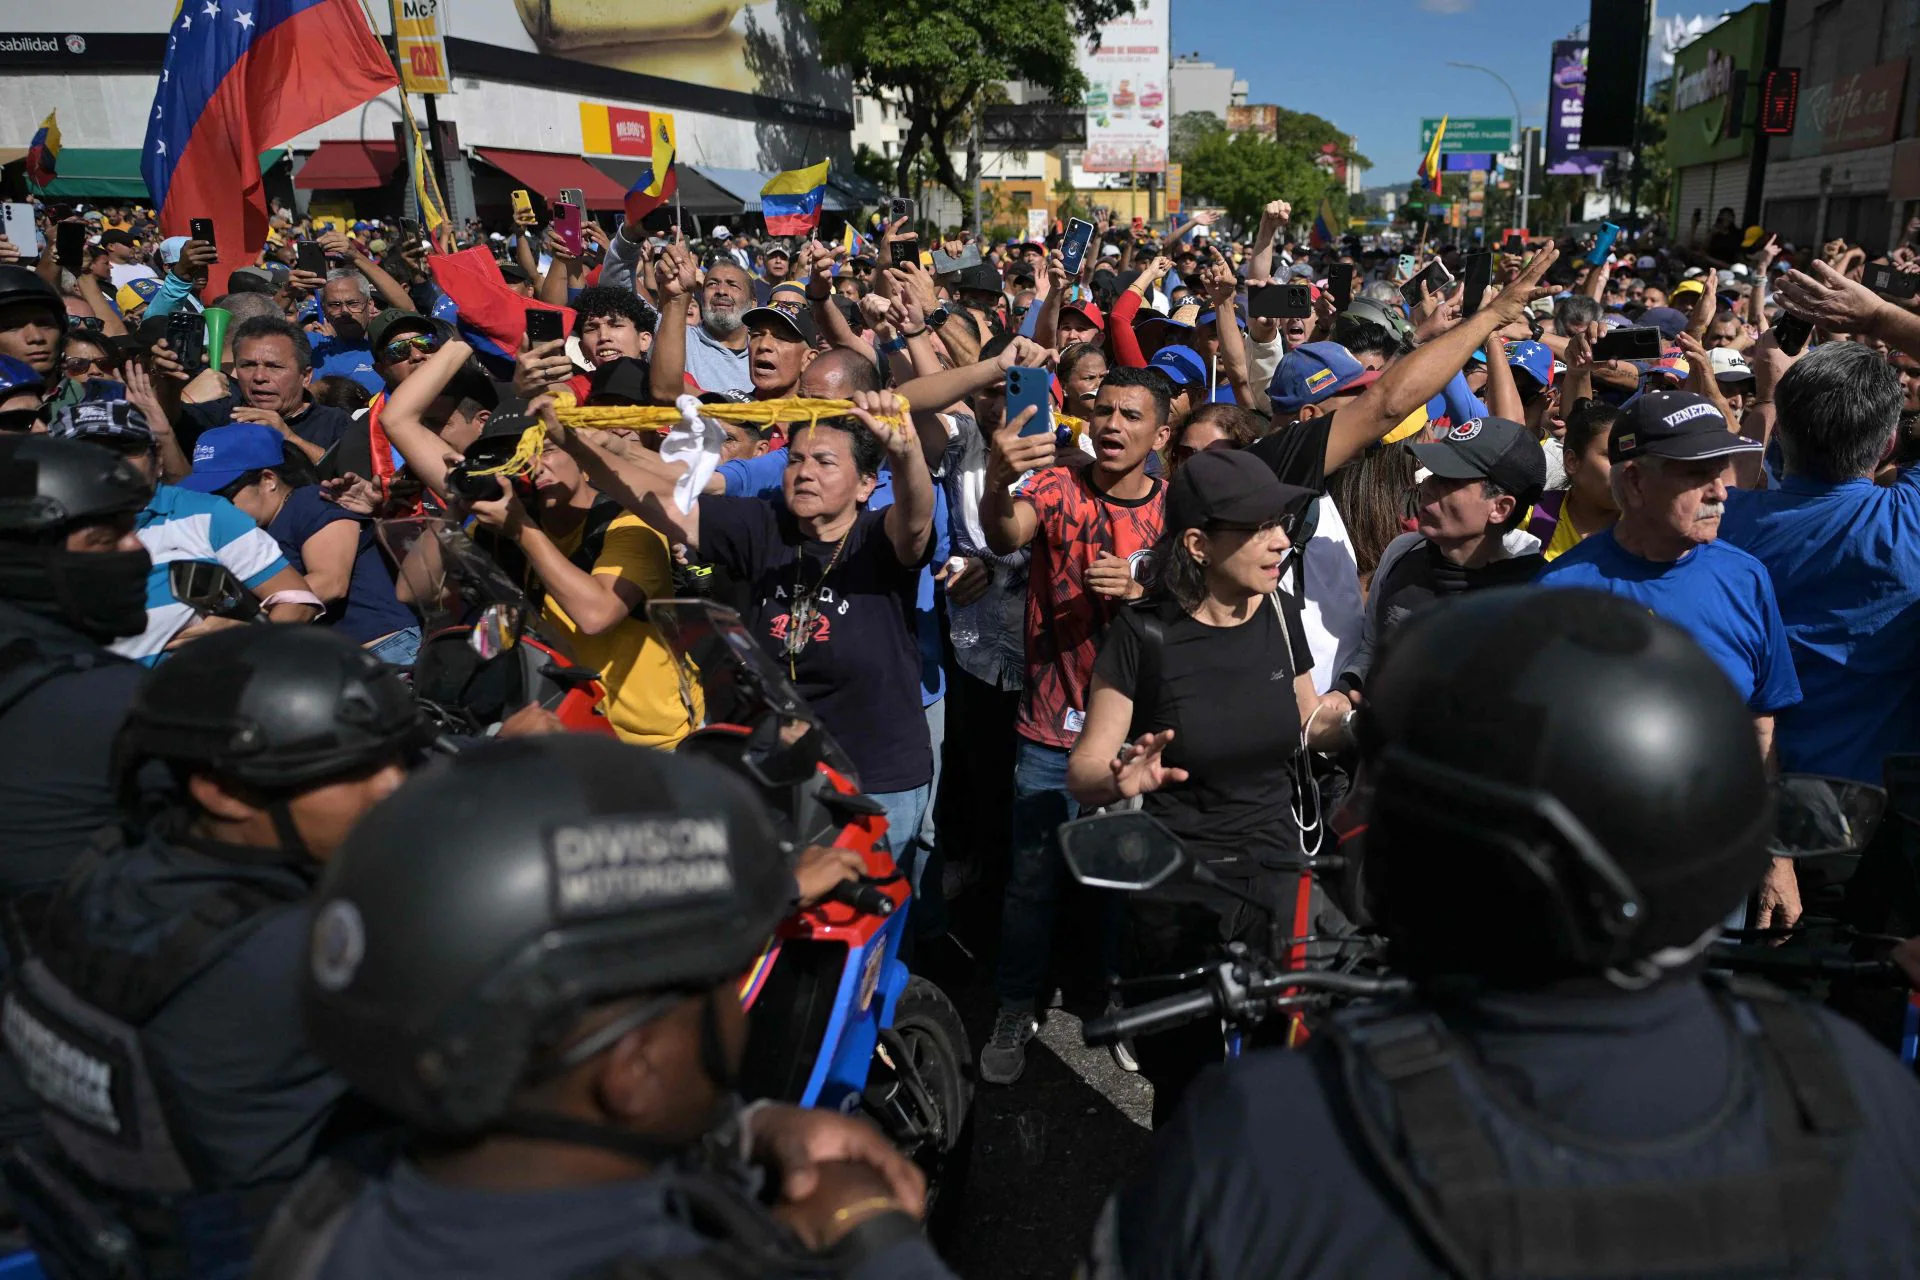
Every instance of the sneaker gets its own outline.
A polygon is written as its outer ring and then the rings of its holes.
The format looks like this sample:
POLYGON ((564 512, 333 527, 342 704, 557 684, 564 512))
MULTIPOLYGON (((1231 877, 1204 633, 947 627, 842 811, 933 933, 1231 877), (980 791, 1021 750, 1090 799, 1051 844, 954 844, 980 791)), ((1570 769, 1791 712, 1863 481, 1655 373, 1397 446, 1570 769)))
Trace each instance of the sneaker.
MULTIPOLYGON (((1127 1073, 1138 1074, 1140 1067, 1133 1050, 1133 1042, 1130 1038, 1114 1042, 1109 1048, 1111 1055, 1117 1067, 1127 1073)), ((1125 1008, 1118 1000, 1110 1000, 1105 1009, 1105 1014, 1110 1017, 1125 1008)))
POLYGON ((1025 1010, 1003 1007, 998 1012, 991 1036, 981 1052, 979 1064, 980 1078, 985 1082, 998 1085, 1010 1085, 1021 1076, 1025 1063, 1025 1045, 1037 1032, 1038 1024, 1033 1014, 1025 1010))

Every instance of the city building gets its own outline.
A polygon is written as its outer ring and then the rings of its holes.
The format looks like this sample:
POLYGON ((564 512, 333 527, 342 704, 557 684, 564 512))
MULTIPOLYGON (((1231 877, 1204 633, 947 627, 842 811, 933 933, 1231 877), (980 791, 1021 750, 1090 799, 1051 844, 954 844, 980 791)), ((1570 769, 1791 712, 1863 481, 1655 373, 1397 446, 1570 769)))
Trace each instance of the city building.
POLYGON ((1765 181, 1763 223, 1785 241, 1799 246, 1843 237, 1878 255, 1898 243, 1907 219, 1920 212, 1920 131, 1916 131, 1916 113, 1920 111, 1920 62, 1913 57, 1920 34, 1920 7, 1907 0, 1781 0, 1786 6, 1780 66, 1802 69, 1797 124, 1791 136, 1772 138, 1765 181))
POLYGON ((1177 55, 1171 64, 1169 80, 1170 109, 1174 117, 1191 112, 1204 112, 1229 123, 1229 108, 1244 104, 1248 88, 1246 80, 1236 78, 1233 69, 1220 67, 1196 54, 1177 55))
POLYGON ((1768 5, 1756 3, 1731 15, 1675 52, 1673 94, 1667 128, 1667 159, 1673 175, 1673 204, 1666 212, 1673 236, 1685 246, 1702 250, 1720 208, 1731 208, 1743 218, 1755 135, 1753 115, 1765 53, 1768 5), (1734 99, 1743 73, 1750 87, 1744 109, 1734 99), (1726 136, 1741 112, 1733 138, 1726 136))
MULTIPOLYGON (((435 100, 449 160, 444 182, 454 215, 506 218, 511 190, 524 186, 549 199, 568 186, 582 188, 590 211, 616 212, 650 147, 649 112, 671 112, 676 124, 682 208, 710 219, 758 212, 760 186, 775 172, 827 158, 834 163, 827 209, 856 208, 869 193, 852 169, 853 98, 847 74, 807 53, 818 41, 769 7, 714 0, 665 7, 608 5, 598 0, 546 0, 536 7, 509 0, 463 0, 442 7, 451 90, 435 100)), ((141 200, 147 195, 139 164, 176 5, 115 0, 65 0, 61 5, 19 10, 1 41, 0 161, 17 159, 47 113, 57 110, 65 144, 52 198, 141 200)), ((390 212, 402 206, 407 184, 398 93, 392 91, 289 141, 263 172, 269 193, 327 213, 390 212)), ((391 28, 388 4, 370 8, 383 39, 391 28)), ((236 0, 209 0, 217 22, 236 0)), ((425 121, 425 102, 414 97, 414 118, 425 121)))

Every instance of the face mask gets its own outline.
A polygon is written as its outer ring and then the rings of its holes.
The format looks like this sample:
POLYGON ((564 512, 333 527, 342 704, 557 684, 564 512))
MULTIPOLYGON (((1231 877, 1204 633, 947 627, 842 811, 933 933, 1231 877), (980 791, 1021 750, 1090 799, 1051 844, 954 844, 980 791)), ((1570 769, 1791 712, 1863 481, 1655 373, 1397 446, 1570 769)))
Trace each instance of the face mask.
POLYGON ((0 598, 40 617, 61 622, 102 643, 143 633, 147 623, 146 593, 151 561, 147 551, 83 552, 42 548, 6 549, 0 556, 0 598))

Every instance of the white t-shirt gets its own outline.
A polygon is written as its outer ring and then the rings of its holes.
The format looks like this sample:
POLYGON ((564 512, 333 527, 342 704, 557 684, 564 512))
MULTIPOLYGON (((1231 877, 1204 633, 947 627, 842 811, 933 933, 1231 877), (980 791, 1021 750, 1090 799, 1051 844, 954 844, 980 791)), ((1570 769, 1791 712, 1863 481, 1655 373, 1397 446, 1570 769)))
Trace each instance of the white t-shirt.
MULTIPOLYGON (((1360 641, 1363 623, 1363 603, 1358 580, 1357 560, 1346 528, 1332 499, 1324 494, 1318 500, 1317 526, 1304 551, 1304 600, 1300 602, 1303 625, 1314 660, 1312 679, 1316 693, 1326 694, 1360 641)), ((1283 569, 1279 588, 1293 596, 1294 577, 1289 567, 1283 569)))

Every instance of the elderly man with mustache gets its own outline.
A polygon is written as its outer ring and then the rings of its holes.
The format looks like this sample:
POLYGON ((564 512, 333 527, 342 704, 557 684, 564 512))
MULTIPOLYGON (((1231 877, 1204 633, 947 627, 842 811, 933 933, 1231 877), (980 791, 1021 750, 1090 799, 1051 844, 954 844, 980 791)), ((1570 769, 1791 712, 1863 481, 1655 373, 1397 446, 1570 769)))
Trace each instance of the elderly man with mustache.
MULTIPOLYGON (((1629 405, 1615 425, 1609 443, 1612 494, 1622 515, 1612 528, 1592 536, 1554 561, 1538 582, 1548 587, 1590 587, 1629 597, 1687 630, 1717 662, 1753 711, 1761 752, 1772 763, 1774 716, 1803 699, 1772 581, 1759 559, 1718 538, 1734 455, 1761 450, 1760 443, 1738 436, 1712 401, 1686 391, 1645 393, 1629 405)), ((1790 925, 1801 913, 1791 862, 1777 858, 1760 892, 1757 927, 1790 925)))

